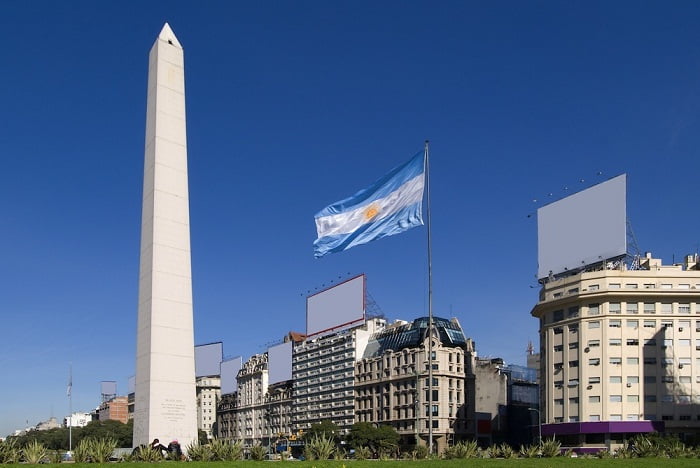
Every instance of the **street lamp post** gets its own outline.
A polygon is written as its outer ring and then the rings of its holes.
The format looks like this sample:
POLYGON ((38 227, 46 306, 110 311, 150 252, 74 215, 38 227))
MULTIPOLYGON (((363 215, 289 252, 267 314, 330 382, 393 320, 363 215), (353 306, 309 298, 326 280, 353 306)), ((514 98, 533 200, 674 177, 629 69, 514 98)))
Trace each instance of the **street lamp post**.
POLYGON ((540 446, 542 443, 541 421, 541 414, 539 409, 529 407, 528 409, 529 411, 533 411, 537 413, 538 423, 538 442, 540 446))

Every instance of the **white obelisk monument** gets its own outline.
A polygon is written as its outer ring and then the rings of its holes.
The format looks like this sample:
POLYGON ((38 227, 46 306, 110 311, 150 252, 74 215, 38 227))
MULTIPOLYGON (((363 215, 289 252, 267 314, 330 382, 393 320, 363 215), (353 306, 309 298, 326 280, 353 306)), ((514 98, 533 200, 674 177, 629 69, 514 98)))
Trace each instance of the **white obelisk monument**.
POLYGON ((177 438, 183 448, 197 439, 192 293, 184 81, 184 63, 183 48, 166 22, 150 52, 149 61, 140 263, 133 442, 135 447, 157 438, 165 445, 177 438))

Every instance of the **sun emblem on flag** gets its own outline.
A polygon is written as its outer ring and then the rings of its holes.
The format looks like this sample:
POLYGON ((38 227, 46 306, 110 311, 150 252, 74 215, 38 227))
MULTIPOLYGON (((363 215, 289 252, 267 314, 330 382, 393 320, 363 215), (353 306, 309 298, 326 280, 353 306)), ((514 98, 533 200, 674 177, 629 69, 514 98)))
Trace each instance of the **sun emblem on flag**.
POLYGON ((379 208, 376 204, 372 204, 365 210, 364 215, 365 215, 365 219, 370 220, 377 216, 379 213, 379 208))

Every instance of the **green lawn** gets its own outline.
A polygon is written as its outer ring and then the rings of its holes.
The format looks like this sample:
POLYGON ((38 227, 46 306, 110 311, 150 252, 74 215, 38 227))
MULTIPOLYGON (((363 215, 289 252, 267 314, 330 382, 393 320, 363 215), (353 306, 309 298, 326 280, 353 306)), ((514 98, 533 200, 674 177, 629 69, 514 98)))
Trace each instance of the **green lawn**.
MULTIPOLYGON (((499 459, 436 460, 408 461, 346 460, 338 461, 330 460, 326 461, 262 462, 245 461, 231 462, 182 462, 182 468, 251 468, 283 465, 289 468, 425 468, 433 466, 443 468, 455 468, 484 467, 493 468, 504 467, 527 468, 568 467, 614 467, 655 468, 663 464, 664 468, 699 467, 698 459, 663 459, 647 458, 625 459, 577 459, 558 457, 556 458, 503 460, 499 459)), ((144 468, 149 465, 142 463, 123 462, 118 464, 119 468, 144 468)), ((65 464, 66 468, 95 468, 97 464, 79 464, 65 464)), ((174 468, 181 463, 175 462, 160 462, 160 468, 174 468)))

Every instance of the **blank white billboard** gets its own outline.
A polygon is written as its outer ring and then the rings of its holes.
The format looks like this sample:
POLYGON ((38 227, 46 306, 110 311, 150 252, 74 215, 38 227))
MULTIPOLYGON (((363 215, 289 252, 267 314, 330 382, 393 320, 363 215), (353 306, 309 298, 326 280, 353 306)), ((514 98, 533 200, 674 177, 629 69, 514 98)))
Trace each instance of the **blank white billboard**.
POLYGON ((238 388, 237 385, 237 375, 242 367, 242 356, 232 358, 222 361, 220 366, 221 372, 221 394, 228 394, 236 392, 238 388))
POLYGON ((270 347, 268 350, 268 359, 269 381, 270 384, 286 381, 292 379, 292 340, 284 343, 270 347))
POLYGON ((220 365, 223 359, 223 345, 221 341, 207 344, 195 346, 195 377, 212 376, 220 375, 220 365))
POLYGON ((344 329, 363 321, 365 316, 365 275, 362 274, 311 296, 307 297, 306 332, 307 336, 319 335, 344 329))
POLYGON ((117 393, 117 382, 115 381, 102 381, 101 384, 101 394, 104 395, 116 395, 117 393))
POLYGON ((555 275, 570 270, 576 270, 582 267, 626 254, 627 250, 626 215, 626 174, 621 175, 538 209, 538 279, 544 279, 551 273, 555 275))

